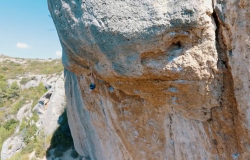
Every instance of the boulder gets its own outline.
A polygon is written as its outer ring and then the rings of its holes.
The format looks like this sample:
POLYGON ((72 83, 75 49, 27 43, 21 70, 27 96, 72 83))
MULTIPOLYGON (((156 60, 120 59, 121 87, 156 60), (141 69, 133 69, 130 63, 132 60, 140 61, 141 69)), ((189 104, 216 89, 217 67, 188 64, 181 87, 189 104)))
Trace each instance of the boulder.
POLYGON ((100 0, 84 1, 73 0, 69 1, 61 0, 48 0, 49 9, 57 30, 63 50, 62 61, 65 68, 65 87, 69 124, 73 137, 75 148, 81 156, 88 157, 92 160, 139 160, 191 159, 195 160, 206 159, 250 159, 250 140, 249 136, 250 124, 250 87, 250 63, 248 54, 250 50, 250 21, 249 17, 250 3, 246 0, 229 0, 225 1, 199 0, 173 0, 141 1, 127 0, 119 1, 109 0, 104 2, 100 0), (94 82, 96 89, 89 90, 89 85, 94 82))

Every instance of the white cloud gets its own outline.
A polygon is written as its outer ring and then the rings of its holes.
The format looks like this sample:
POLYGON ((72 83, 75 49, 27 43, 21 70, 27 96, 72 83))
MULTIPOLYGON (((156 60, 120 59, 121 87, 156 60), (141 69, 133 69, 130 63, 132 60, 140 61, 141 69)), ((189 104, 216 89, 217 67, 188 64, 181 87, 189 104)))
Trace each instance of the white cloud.
POLYGON ((58 56, 62 56, 62 51, 56 51, 55 55, 56 54, 58 56))
POLYGON ((19 48, 24 49, 30 48, 30 46, 25 43, 17 43, 17 45, 15 45, 19 48))

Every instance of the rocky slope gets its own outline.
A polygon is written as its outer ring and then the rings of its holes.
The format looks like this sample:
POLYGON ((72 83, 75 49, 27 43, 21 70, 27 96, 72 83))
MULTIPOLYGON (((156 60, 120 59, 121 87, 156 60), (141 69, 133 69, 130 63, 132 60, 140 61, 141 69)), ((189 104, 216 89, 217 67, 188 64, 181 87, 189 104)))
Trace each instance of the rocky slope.
POLYGON ((249 49, 250 21, 249 16, 250 3, 246 0, 202 0, 136 1, 130 0, 118 1, 110 0, 105 2, 98 0, 90 1, 80 0, 48 0, 49 8, 60 38, 63 50, 63 64, 65 68, 65 87, 70 127, 76 149, 85 159, 98 160, 139 160, 192 159, 196 160, 233 159, 250 159, 250 137, 249 133, 250 125, 250 92, 249 49), (90 92, 89 85, 93 78, 97 88, 90 92))
POLYGON ((0 138, 0 160, 29 160, 27 159, 37 160, 41 159, 48 160, 59 158, 62 160, 69 160, 74 159, 79 156, 72 147, 72 140, 67 121, 67 117, 64 111, 66 106, 65 100, 64 81, 64 76, 62 72, 62 67, 60 59, 56 60, 50 59, 48 60, 34 59, 14 58, 0 55, 0 138), (38 68, 42 66, 44 68, 38 68))

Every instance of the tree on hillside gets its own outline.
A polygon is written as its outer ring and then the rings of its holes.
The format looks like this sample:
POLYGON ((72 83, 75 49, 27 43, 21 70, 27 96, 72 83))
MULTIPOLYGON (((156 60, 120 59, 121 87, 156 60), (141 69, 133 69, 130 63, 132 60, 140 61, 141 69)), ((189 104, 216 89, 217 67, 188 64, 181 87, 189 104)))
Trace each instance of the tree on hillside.
POLYGON ((7 99, 7 97, 8 85, 6 79, 3 75, 0 75, 0 106, 1 108, 7 99))
POLYGON ((8 86, 7 80, 6 80, 5 76, 1 75, 0 76, 0 107, 3 107, 4 103, 7 101, 11 99, 15 99, 19 97, 20 93, 20 88, 17 82, 16 81, 11 84, 11 86, 8 86))
POLYGON ((9 97, 8 95, 8 99, 13 98, 18 98, 19 97, 20 89, 20 88, 17 82, 16 81, 12 83, 8 91, 9 97))

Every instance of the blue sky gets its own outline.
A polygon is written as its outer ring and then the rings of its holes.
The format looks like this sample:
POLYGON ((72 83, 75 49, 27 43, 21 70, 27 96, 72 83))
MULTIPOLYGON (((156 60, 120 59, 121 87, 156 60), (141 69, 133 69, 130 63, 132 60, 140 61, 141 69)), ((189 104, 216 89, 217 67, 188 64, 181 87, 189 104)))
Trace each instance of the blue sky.
POLYGON ((53 21, 49 16, 50 15, 47 4, 47 0, 0 0, 0 54, 2 54, 14 57, 31 58, 57 58, 61 57, 61 47, 53 21))

